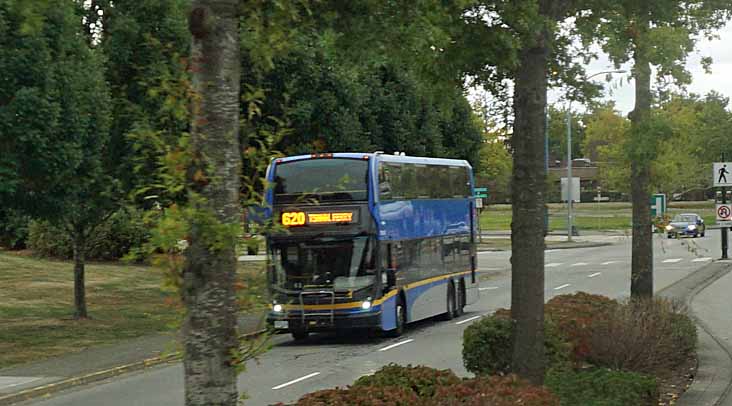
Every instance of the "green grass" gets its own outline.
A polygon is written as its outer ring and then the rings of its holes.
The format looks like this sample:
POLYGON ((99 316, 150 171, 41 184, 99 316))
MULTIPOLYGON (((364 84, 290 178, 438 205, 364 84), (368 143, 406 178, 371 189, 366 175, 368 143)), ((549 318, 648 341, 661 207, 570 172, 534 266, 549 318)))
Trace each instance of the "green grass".
MULTIPOLYGON (((181 315, 176 293, 163 291, 163 272, 150 267, 115 264, 87 264, 86 272, 87 306, 91 320, 73 320, 73 264, 65 261, 42 260, 0 251, 0 351, 0 368, 81 350, 89 346, 112 343, 122 340, 177 329, 181 315)), ((261 263, 242 263, 238 284, 242 307, 250 309, 262 303, 264 295, 264 268, 261 263)))
MULTIPOLYGON (((580 203, 574 205, 574 224, 580 230, 626 230, 631 228, 632 220, 632 208, 630 203, 580 203)), ((482 230, 509 230, 512 218, 511 205, 491 205, 483 209, 480 219, 482 230)), ((715 223, 714 203, 709 201, 702 202, 672 202, 669 206, 668 213, 672 216, 679 213, 692 212, 700 214, 709 225, 715 223)), ((567 210, 565 204, 549 204, 549 231, 562 231, 567 229, 567 210)))

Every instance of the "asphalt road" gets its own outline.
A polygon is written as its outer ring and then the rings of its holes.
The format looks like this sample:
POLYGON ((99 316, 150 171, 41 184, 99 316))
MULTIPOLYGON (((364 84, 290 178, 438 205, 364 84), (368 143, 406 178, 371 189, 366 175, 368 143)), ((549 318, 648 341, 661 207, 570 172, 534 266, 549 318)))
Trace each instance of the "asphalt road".
MULTIPOLYGON (((247 405, 267 405, 279 402, 290 402, 311 391, 338 386, 346 386, 362 375, 371 373, 389 363, 429 365, 438 368, 449 368, 461 375, 469 375, 461 363, 462 331, 476 319, 510 303, 510 252, 486 252, 480 254, 481 296, 479 302, 468 307, 465 316, 448 322, 431 320, 414 324, 401 338, 389 339, 352 335, 343 337, 330 334, 315 335, 301 343, 294 343, 287 335, 273 338, 273 348, 256 362, 250 362, 248 370, 239 377, 240 390, 248 395, 247 405)), ((615 245, 584 249, 550 250, 546 251, 546 299, 561 294, 583 291, 620 298, 629 296, 630 278, 630 239, 615 245)), ((59 394, 49 399, 32 403, 47 406, 75 405, 142 406, 183 405, 183 373, 180 364, 157 368, 59 394)), ((654 240, 655 272, 655 290, 661 290, 720 256, 719 230, 709 230, 706 238, 670 240, 657 236, 654 240)))

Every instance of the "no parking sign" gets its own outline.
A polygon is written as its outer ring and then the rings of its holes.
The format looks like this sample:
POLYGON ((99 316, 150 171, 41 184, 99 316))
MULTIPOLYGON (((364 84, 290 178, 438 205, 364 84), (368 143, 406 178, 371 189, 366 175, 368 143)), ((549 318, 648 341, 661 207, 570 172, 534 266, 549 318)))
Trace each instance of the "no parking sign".
POLYGON ((732 220, 732 204, 716 204, 716 217, 717 221, 728 221, 732 220))

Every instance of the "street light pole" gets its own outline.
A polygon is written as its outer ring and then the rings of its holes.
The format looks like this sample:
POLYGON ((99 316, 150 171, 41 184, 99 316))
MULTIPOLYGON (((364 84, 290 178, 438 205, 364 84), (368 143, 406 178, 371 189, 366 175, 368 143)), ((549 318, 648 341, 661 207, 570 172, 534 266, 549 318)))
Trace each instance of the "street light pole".
MULTIPOLYGON (((571 99, 568 98, 569 103, 567 107, 566 115, 567 127, 567 191, 568 213, 568 226, 567 224, 568 236, 567 241, 572 242, 573 218, 572 173, 572 146, 571 99)), ((625 73, 625 70, 615 70, 611 71, 605 71, 596 73, 589 76, 584 79, 586 81, 596 76, 604 74, 625 73)))
POLYGON ((568 213, 568 236, 567 241, 572 242, 572 224, 573 226, 572 218, 573 214, 572 177, 572 135, 571 112, 569 105, 566 113, 567 135, 567 191, 568 213))

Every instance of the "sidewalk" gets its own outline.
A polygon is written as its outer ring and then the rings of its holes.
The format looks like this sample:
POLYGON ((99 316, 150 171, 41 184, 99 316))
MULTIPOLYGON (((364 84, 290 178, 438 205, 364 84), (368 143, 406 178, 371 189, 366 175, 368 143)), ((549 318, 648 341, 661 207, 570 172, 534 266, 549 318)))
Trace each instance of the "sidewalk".
POLYGON ((676 404, 680 406, 732 406, 732 344, 732 317, 730 295, 732 291, 732 261, 726 260, 712 263, 663 290, 659 295, 682 300, 688 304, 697 323, 699 339, 698 348, 699 365, 693 382, 686 392, 681 396, 676 404))
MULTIPOLYGON (((76 386, 98 381, 167 362, 172 362, 178 359, 180 346, 178 333, 167 333, 141 337, 114 344, 87 348, 77 353, 73 353, 36 362, 0 369, 0 406, 4 406, 56 392, 76 386)), ((239 332, 244 335, 254 333, 262 329, 263 316, 259 315, 244 315, 239 318, 239 332)))
POLYGON ((719 279, 701 291, 692 299, 691 307, 699 325, 699 367, 696 380, 683 399, 689 405, 699 405, 732 406, 732 303, 730 299, 732 291, 732 263, 728 262, 726 266, 726 270, 719 279), (714 402, 716 396, 719 401, 714 402))

